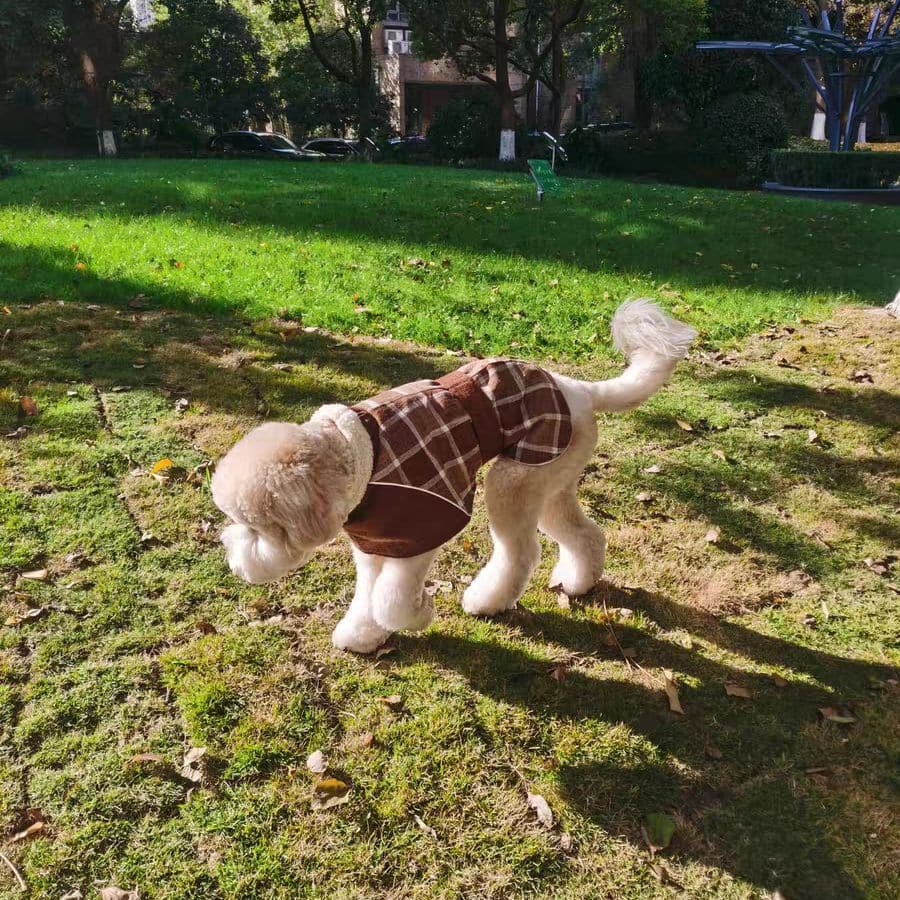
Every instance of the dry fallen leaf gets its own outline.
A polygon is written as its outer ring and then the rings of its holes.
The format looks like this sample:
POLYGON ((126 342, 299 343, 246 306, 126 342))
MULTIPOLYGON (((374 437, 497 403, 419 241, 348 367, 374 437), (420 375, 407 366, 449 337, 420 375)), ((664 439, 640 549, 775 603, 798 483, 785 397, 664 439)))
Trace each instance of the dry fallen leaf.
POLYGON ((192 748, 185 754, 182 766, 181 773, 182 777, 188 780, 199 784, 205 781, 207 776, 207 749, 205 748, 192 748))
POLYGON ((350 796, 350 786, 342 780, 335 778, 326 778, 316 784, 311 802, 311 808, 319 812, 349 802, 350 796))
POLYGON ((557 598, 557 603, 559 608, 565 610, 571 609, 570 596, 560 589, 556 590, 557 598))
POLYGON ((669 846, 675 831, 675 821, 671 816, 661 813, 651 813, 646 816, 642 829, 645 840, 652 854, 669 846))
POLYGON ((396 646, 385 645, 375 650, 375 659, 377 660, 396 651, 396 646))
POLYGON ((812 444, 819 442, 820 437, 818 433, 813 429, 809 429, 807 433, 807 443, 812 444))
POLYGON ((527 793, 527 800, 528 806, 534 810, 538 820, 545 828, 550 829, 553 825, 553 815, 548 803, 543 796, 535 794, 527 793))
POLYGON ((752 690, 745 686, 733 681, 728 681, 725 685, 725 690, 727 695, 746 699, 752 699, 753 695, 752 690))
POLYGON ((139 896, 138 891, 126 891, 114 886, 110 886, 98 889, 101 900, 139 900, 139 896))
POLYGON ((781 676, 777 674, 773 674, 772 679, 773 683, 779 688, 784 688, 788 686, 789 682, 781 676))
POLYGON ((316 750, 308 756, 306 763, 307 768, 312 774, 322 775, 327 771, 328 763, 324 753, 320 750, 316 750))
POLYGON ((27 580, 38 581, 43 581, 47 580, 49 572, 45 567, 44 568, 22 573, 20 577, 27 580))
POLYGON ((27 416, 36 416, 39 412, 39 407, 35 400, 29 396, 22 396, 20 399, 19 404, 21 411, 27 416))
POLYGON ((562 682, 566 679, 568 672, 568 668, 565 663, 561 663, 555 666, 554 666, 550 673, 550 677, 558 682, 562 682))
POLYGON ((650 466, 643 469, 643 472, 649 474, 658 474, 662 471, 660 466, 658 464, 654 464, 650 466))
POLYGON ((413 819, 420 830, 434 839, 437 839, 438 835, 435 829, 425 823, 421 817, 414 813, 413 819))
POLYGON ((187 410, 190 405, 190 401, 186 398, 183 397, 176 400, 174 406, 177 412, 183 412, 187 410))
POLYGON ((359 744, 361 748, 367 749, 373 746, 375 742, 375 737, 373 733, 369 732, 364 732, 361 736, 359 740, 359 744))
POLYGON ((693 426, 689 423, 685 421, 676 419, 676 423, 680 429, 686 432, 693 432, 694 430, 693 426))
POLYGON ((153 753, 140 753, 131 757, 128 762, 128 766, 139 768, 149 768, 151 769, 161 767, 166 765, 166 760, 162 755, 153 753))
POLYGON ((722 759, 723 755, 720 749, 708 741, 704 744, 704 752, 707 757, 717 760, 722 759))
POLYGON ((195 626, 196 630, 202 635, 213 635, 218 633, 216 628, 213 624, 206 620, 201 620, 196 621, 195 626))
POLYGON ((571 836, 567 831, 560 834, 559 842, 561 851, 568 852, 572 849, 573 843, 571 836))
POLYGON ((823 719, 839 724, 853 724, 857 722, 857 718, 846 709, 830 707, 825 707, 818 710, 823 719))
POLYGON ((173 467, 174 465, 173 461, 169 458, 163 458, 153 465, 150 471, 150 475, 158 475, 173 467))
POLYGON ((724 462, 728 462, 728 457, 723 450, 716 448, 712 450, 712 455, 724 462))
POLYGON ((670 670, 664 670, 663 674, 665 681, 665 690, 668 700, 670 711, 681 715, 685 714, 681 706, 677 688, 674 681, 674 673, 670 670))
POLYGON ((395 695, 384 696, 378 698, 381 703, 393 710, 399 710, 403 705, 403 700, 400 695, 394 694, 395 695))
POLYGON ((24 829, 13 835, 10 839, 10 843, 17 843, 39 835, 45 831, 47 824, 45 820, 39 819, 29 825, 24 829))
POLYGON ((642 491, 637 494, 635 498, 638 502, 645 503, 652 502, 653 498, 652 494, 648 492, 642 491))
POLYGON ((33 621, 43 616, 48 610, 43 607, 33 609, 29 610, 21 615, 14 615, 6 619, 5 625, 9 627, 15 627, 29 621, 33 621))
POLYGON ((721 536, 720 531, 717 527, 713 527, 707 532, 705 536, 705 540, 707 543, 718 544, 720 540, 721 536))

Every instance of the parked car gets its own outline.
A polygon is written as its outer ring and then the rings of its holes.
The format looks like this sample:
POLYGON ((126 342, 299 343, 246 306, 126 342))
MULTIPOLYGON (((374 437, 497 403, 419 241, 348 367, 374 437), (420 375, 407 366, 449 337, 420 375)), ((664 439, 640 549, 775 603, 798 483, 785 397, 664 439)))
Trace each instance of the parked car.
POLYGON ((234 131, 224 133, 211 139, 208 146, 210 152, 226 156, 297 160, 324 160, 326 156, 315 151, 300 148, 284 135, 265 132, 234 131))
POLYGON ((313 138, 305 142, 302 146, 301 150, 318 153, 331 160, 343 160, 360 158, 361 154, 356 143, 347 140, 336 138, 313 138))

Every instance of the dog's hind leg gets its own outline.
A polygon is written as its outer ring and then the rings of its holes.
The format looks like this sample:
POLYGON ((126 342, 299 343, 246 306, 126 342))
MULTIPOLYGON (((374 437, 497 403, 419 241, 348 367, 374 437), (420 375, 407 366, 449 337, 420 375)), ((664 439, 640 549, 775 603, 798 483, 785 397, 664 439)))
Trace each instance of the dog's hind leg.
POLYGON ((565 593, 571 596, 578 596, 586 593, 599 582, 602 577, 605 559, 606 540, 602 529, 585 514, 577 498, 577 482, 573 482, 548 498, 541 513, 539 528, 559 545, 559 559, 550 577, 550 586, 560 586, 565 593))
POLYGON ((433 619, 433 602, 424 592, 426 577, 438 550, 434 550, 411 558, 385 558, 375 584, 372 596, 372 615, 377 624, 391 631, 405 630, 416 631, 424 629, 433 619))
POLYGON ((537 536, 537 521, 545 500, 547 487, 551 482, 535 470, 500 458, 488 473, 485 483, 485 500, 489 518, 493 549, 492 557, 464 593, 462 604, 465 611, 473 615, 491 616, 514 607, 524 591, 540 559, 540 546, 537 536))
POLYGON ((379 647, 387 638, 391 632, 378 624, 372 616, 372 601, 374 588, 385 561, 383 557, 366 554, 353 545, 353 553, 356 569, 356 586, 353 599, 347 612, 334 630, 332 637, 333 644, 339 649, 362 653, 370 653, 379 647))

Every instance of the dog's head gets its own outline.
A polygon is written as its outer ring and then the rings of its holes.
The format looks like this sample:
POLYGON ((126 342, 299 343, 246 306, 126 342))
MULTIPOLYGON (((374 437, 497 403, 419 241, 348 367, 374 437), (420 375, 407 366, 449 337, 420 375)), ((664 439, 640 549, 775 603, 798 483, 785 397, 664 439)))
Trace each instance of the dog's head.
POLYGON ((352 466, 347 443, 330 423, 311 422, 306 424, 270 423, 257 427, 235 445, 217 466, 211 485, 214 502, 233 522, 222 534, 229 565, 234 574, 253 584, 277 580, 308 562, 316 548, 338 536, 347 512, 346 501, 352 466))

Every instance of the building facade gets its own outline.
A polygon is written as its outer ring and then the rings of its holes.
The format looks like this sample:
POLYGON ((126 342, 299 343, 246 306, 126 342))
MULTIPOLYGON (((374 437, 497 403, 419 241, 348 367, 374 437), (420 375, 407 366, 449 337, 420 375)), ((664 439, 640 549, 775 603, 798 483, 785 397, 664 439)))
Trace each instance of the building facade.
MULTIPOLYGON (((482 91, 489 91, 490 87, 477 78, 463 76, 450 60, 420 60, 415 55, 415 38, 406 12, 401 3, 393 3, 388 8, 386 17, 373 36, 379 88, 390 105, 392 126, 401 136, 426 134, 437 109, 449 102, 482 91)), ((602 83, 615 87, 615 81, 607 72, 601 73, 602 63, 598 60, 593 72, 570 79, 564 92, 562 123, 563 130, 593 119, 597 88, 602 83)), ((516 101, 519 119, 531 129, 545 130, 550 127, 550 91, 538 81, 530 93, 516 101)), ((524 85, 525 76, 513 70, 511 82, 514 90, 524 85)), ((624 99, 628 96, 626 85, 623 91, 613 91, 624 99)), ((624 108, 617 115, 623 119, 624 108)))

